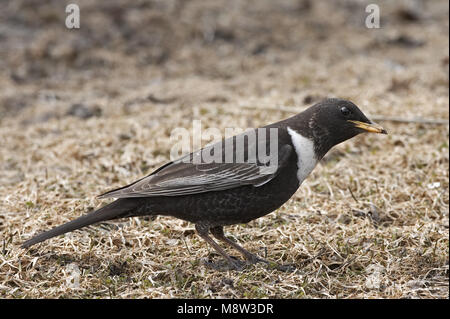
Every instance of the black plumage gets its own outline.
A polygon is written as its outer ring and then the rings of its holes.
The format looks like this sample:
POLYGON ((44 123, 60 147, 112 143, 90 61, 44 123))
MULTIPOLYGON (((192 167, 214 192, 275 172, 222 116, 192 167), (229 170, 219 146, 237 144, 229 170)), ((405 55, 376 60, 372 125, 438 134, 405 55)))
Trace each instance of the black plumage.
POLYGON ((351 102, 338 99, 326 99, 301 113, 282 121, 265 126, 266 132, 263 137, 262 131, 257 129, 252 132, 257 139, 243 139, 244 143, 238 145, 239 135, 208 147, 166 164, 147 176, 129 185, 103 194, 100 198, 113 197, 117 200, 99 209, 37 236, 23 243, 22 247, 29 247, 52 237, 96 223, 119 218, 152 215, 168 215, 194 223, 198 234, 216 249, 235 269, 240 266, 209 235, 209 234, 240 251, 248 262, 265 261, 249 252, 224 236, 223 231, 224 226, 240 223, 246 223, 276 210, 292 196, 317 163, 331 147, 363 132, 387 133, 380 126, 372 122, 351 102), (259 149, 265 149, 266 153, 276 150, 275 157, 266 158, 265 162, 250 155, 258 153, 259 149), (217 155, 216 161, 206 163, 201 161, 203 154, 217 155), (270 129, 276 129, 276 144, 269 133, 270 129))

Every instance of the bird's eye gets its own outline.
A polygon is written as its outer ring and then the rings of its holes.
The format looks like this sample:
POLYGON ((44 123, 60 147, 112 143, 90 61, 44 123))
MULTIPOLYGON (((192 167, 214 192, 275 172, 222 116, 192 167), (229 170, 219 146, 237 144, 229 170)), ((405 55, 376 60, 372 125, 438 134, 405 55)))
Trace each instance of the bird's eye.
POLYGON ((351 112, 348 108, 344 106, 345 107, 343 107, 340 109, 341 113, 345 116, 347 116, 351 114, 351 112))

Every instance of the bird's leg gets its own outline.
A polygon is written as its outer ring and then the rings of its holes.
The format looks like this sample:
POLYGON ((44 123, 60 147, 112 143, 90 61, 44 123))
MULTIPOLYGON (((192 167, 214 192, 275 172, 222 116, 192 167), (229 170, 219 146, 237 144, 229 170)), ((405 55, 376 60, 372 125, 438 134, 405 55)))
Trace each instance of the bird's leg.
POLYGON ((195 227, 197 232, 199 236, 205 240, 208 243, 219 253, 225 258, 234 269, 241 269, 241 268, 231 257, 231 256, 226 253, 208 234, 209 230, 209 227, 201 224, 196 224, 195 227))
POLYGON ((210 231, 214 237, 226 243, 231 246, 237 250, 243 255, 247 262, 251 263, 252 264, 259 262, 263 262, 269 264, 269 262, 253 254, 225 236, 223 231, 223 227, 221 226, 218 226, 210 228, 210 231))

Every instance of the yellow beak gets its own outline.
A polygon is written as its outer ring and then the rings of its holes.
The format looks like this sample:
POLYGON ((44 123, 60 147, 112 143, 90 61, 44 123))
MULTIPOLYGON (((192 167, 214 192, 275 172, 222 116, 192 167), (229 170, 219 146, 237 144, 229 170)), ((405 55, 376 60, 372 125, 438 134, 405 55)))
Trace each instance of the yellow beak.
POLYGON ((356 127, 364 130, 368 132, 375 133, 388 134, 386 130, 381 126, 379 124, 373 123, 367 123, 359 121, 349 120, 347 121, 350 122, 354 124, 355 126, 356 127))

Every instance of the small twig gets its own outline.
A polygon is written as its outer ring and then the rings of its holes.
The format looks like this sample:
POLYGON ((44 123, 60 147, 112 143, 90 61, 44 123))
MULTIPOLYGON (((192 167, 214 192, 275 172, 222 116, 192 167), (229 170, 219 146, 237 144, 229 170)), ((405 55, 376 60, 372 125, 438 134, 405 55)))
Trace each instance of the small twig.
POLYGON ((262 106, 244 105, 240 105, 240 107, 250 109, 254 109, 269 110, 286 112, 293 113, 298 113, 303 110, 302 109, 292 108, 293 107, 277 106, 262 106))
POLYGON ((146 98, 150 101, 154 103, 164 104, 168 104, 172 103, 177 100, 177 97, 160 98, 155 96, 152 94, 151 94, 146 98))
POLYGON ((355 201, 356 203, 360 203, 359 202, 353 193, 350 187, 348 187, 348 191, 349 190, 352 197, 355 201))
POLYGON ((449 120, 442 119, 434 119, 418 118, 408 119, 397 117, 386 117, 379 115, 371 115, 370 118, 376 121, 386 121, 404 123, 415 123, 422 124, 443 125, 447 125, 449 124, 449 120))
POLYGON ((184 243, 187 250, 190 255, 192 255, 192 252, 191 252, 187 243, 185 239, 185 237, 186 236, 182 235, 181 238, 183 242, 184 243))
MULTIPOLYGON (((381 122, 385 121, 401 123, 416 123, 420 124, 441 125, 448 125, 450 120, 446 119, 436 119, 418 118, 414 118, 410 119, 398 117, 388 117, 380 115, 371 115, 368 117, 376 121, 381 121, 381 122)), ((263 106, 241 105, 241 107, 249 109, 254 109, 269 110, 286 112, 291 113, 298 113, 303 110, 295 108, 282 106, 263 106)))

